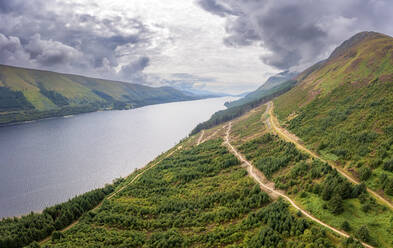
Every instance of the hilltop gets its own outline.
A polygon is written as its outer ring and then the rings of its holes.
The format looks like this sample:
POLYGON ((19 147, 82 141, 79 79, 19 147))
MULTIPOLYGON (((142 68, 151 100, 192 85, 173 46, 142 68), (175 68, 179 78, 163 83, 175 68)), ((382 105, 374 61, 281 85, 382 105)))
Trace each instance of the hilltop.
POLYGON ((155 88, 137 84, 86 77, 77 75, 67 74, 0 65, 0 124, 57 116, 61 116, 78 113, 96 111, 100 109, 128 109, 147 105, 177 101, 194 100, 202 97, 188 93, 169 87, 161 87, 155 88))

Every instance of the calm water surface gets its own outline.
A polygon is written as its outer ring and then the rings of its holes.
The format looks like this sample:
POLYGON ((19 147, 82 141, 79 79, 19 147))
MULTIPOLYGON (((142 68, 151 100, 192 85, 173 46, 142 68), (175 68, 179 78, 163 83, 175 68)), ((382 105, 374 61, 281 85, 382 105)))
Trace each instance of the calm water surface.
POLYGON ((216 98, 212 99, 185 102, 181 102, 149 106, 137 109, 124 111, 111 111, 91 113, 64 118, 49 119, 15 126, 0 127, 0 217, 20 215, 33 211, 39 211, 48 206, 65 201, 72 197, 111 182, 115 178, 126 176, 136 168, 142 167, 161 153, 169 149, 188 134, 199 122, 207 120, 215 111, 226 108, 222 105, 231 98, 216 98))

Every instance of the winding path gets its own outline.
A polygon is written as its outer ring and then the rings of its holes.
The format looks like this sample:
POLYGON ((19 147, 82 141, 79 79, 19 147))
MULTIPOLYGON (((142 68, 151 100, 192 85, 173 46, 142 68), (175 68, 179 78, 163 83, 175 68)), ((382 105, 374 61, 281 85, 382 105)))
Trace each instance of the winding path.
MULTIPOLYGON (((340 174, 346 178, 351 182, 355 184, 361 184, 341 168, 332 162, 326 160, 322 158, 314 152, 305 147, 304 145, 300 144, 298 138, 282 127, 280 125, 277 119, 274 114, 273 110, 274 106, 272 101, 267 104, 267 113, 269 114, 269 118, 267 118, 266 123, 267 127, 272 130, 285 140, 289 142, 294 143, 298 149, 303 151, 307 153, 313 157, 318 159, 323 162, 327 163, 332 167, 336 169, 340 174)), ((386 205, 393 210, 393 204, 378 193, 367 187, 367 191, 386 205)))
MULTIPOLYGON (((304 215, 310 219, 340 235, 347 238, 350 237, 348 234, 333 227, 325 223, 314 217, 300 207, 291 199, 286 195, 273 187, 266 184, 262 182, 261 178, 257 175, 259 170, 255 168, 242 154, 238 152, 236 148, 234 148, 230 142, 230 134, 232 123, 231 121, 227 126, 226 134, 224 143, 226 144, 232 154, 233 154, 243 163, 247 164, 247 170, 249 174, 264 190, 268 192, 279 196, 287 200, 290 204, 304 215)), ((374 247, 365 243, 361 242, 363 246, 368 248, 372 248, 374 247)))

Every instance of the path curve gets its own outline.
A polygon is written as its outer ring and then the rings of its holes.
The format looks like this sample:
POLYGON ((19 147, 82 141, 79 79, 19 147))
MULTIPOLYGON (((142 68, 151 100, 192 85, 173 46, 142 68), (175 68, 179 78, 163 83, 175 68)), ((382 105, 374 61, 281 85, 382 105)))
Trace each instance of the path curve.
MULTIPOLYGON (((277 119, 274 114, 273 110, 274 106, 272 101, 267 104, 267 110, 269 117, 266 121, 268 128, 273 130, 281 137, 285 140, 289 142, 294 143, 298 149, 303 151, 307 153, 313 157, 318 159, 328 164, 339 172, 343 176, 351 182, 355 184, 361 184, 341 168, 336 165, 332 162, 326 160, 322 158, 314 152, 310 150, 303 145, 299 143, 299 141, 295 138, 293 136, 289 131, 281 127, 277 119)), ((393 204, 378 193, 367 187, 367 191, 375 197, 381 201, 391 209, 393 210, 393 204)))
MULTIPOLYGON (((226 144, 232 154, 233 154, 243 163, 247 164, 247 170, 252 178, 263 188, 269 192, 276 194, 280 196, 286 200, 295 208, 303 214, 310 219, 340 235, 344 237, 348 238, 351 236, 346 233, 335 228, 323 222, 316 218, 300 207, 291 199, 283 193, 273 188, 268 185, 264 184, 255 171, 258 171, 248 160, 244 158, 242 154, 238 152, 236 148, 234 148, 230 142, 230 134, 232 123, 231 121, 227 126, 226 134, 224 143, 226 144)), ((368 248, 374 248, 374 247, 365 243, 360 241, 362 245, 368 248)))

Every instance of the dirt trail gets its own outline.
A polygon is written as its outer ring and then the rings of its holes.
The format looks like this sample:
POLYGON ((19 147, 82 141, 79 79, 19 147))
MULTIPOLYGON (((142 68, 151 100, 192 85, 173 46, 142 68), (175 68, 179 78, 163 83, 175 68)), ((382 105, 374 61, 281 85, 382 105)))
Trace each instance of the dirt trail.
MULTIPOLYGON (((198 144, 196 145, 199 145, 207 141, 216 135, 217 135, 217 133, 222 129, 220 128, 218 129, 214 132, 204 139, 200 141, 198 139, 198 144)), ((201 140, 202 136, 202 134, 200 138, 201 140)))
POLYGON ((204 135, 205 130, 202 130, 197 142, 197 145, 200 145, 203 137, 204 135))
MULTIPOLYGON (((283 198, 288 201, 291 205, 299 211, 305 216, 323 226, 344 237, 348 238, 349 236, 348 234, 333 227, 325 223, 314 217, 310 214, 298 206, 295 202, 282 192, 274 188, 271 184, 267 184, 263 182, 265 178, 261 178, 262 173, 257 169, 240 153, 234 148, 230 142, 230 134, 232 123, 231 121, 227 126, 226 134, 225 139, 225 145, 229 148, 230 152, 236 156, 242 163, 246 164, 248 173, 261 187, 265 191, 269 194, 273 196, 278 196, 283 198)), ((373 246, 367 244, 362 242, 363 247, 373 248, 373 246)))
MULTIPOLYGON (((88 211, 93 211, 99 208, 102 204, 105 199, 110 199, 112 198, 122 191, 127 187, 133 183, 139 178, 147 171, 153 168, 162 161, 166 158, 170 157, 174 153, 179 150, 182 149, 182 145, 178 147, 163 158, 158 161, 150 166, 150 167, 143 169, 143 171, 135 176, 130 182, 123 186, 119 189, 114 192, 100 202, 97 206, 90 210, 88 211)), ((75 221, 66 227, 60 230, 60 232, 64 232, 70 229, 74 226, 79 223, 80 219, 79 217, 79 219, 75 221)), ((51 235, 46 238, 42 240, 39 242, 40 244, 41 245, 45 243, 50 240, 51 236, 51 235)))
MULTIPOLYGON (((336 169, 340 174, 346 178, 351 182, 355 184, 361 184, 341 168, 334 163, 326 160, 322 158, 314 152, 310 150, 300 143, 300 139, 293 134, 292 134, 287 130, 281 127, 277 119, 274 114, 273 110, 274 106, 272 101, 267 104, 267 111, 270 117, 266 119, 266 124, 268 128, 272 130, 285 140, 289 142, 294 143, 298 149, 303 151, 307 153, 313 157, 318 159, 328 164, 332 167, 336 169)), ((366 190, 376 198, 393 210, 393 204, 382 196, 376 192, 368 188, 366 190)))

